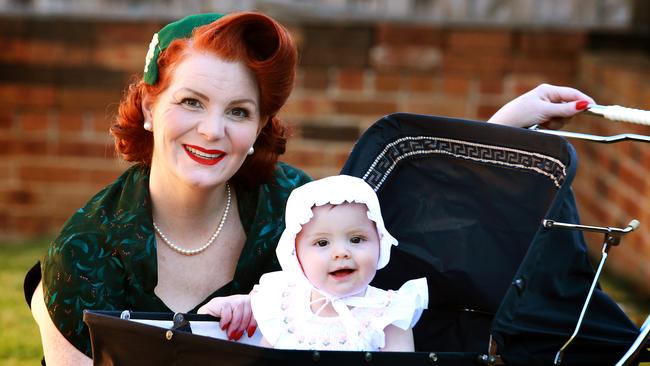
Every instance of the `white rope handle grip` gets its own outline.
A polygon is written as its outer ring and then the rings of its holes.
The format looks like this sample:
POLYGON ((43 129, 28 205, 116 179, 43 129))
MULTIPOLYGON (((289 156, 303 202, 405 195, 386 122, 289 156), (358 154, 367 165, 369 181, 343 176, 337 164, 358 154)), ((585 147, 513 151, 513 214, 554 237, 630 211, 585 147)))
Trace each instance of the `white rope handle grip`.
POLYGON ((593 104, 588 106, 587 112, 602 116, 605 118, 615 121, 634 123, 642 125, 650 126, 650 111, 630 108, 618 106, 619 105, 605 106, 593 104))

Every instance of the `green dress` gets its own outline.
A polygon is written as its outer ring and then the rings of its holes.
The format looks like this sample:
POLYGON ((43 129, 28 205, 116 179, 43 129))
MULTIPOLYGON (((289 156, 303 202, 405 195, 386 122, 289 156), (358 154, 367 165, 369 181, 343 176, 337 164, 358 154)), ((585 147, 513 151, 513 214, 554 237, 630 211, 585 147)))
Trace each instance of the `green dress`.
MULTIPOLYGON (((92 353, 88 330, 82 319, 84 309, 172 312, 153 292, 157 282, 157 266, 156 243, 152 224, 150 195, 148 187, 149 167, 135 164, 113 183, 102 190, 68 220, 60 234, 49 247, 41 266, 45 304, 56 327, 76 348, 90 357, 92 353)), ((234 187, 238 198, 238 207, 242 224, 247 237, 237 265, 233 280, 212 294, 194 308, 192 313, 213 297, 248 293, 258 281, 262 274, 280 269, 275 253, 275 247, 284 228, 284 213, 287 198, 293 189, 311 180, 305 173, 284 163, 278 163, 275 173, 275 182, 260 186, 257 190, 246 190, 240 187, 234 187)))

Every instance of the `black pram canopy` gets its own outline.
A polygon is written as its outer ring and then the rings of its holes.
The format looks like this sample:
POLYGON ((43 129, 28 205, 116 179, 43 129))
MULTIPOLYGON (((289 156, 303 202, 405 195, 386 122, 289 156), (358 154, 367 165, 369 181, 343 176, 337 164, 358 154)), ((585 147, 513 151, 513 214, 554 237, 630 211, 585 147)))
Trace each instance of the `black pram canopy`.
MULTIPOLYGON (((225 364, 302 364, 306 362, 337 364, 354 362, 461 365, 474 364, 479 354, 487 354, 490 337, 497 343, 496 351, 508 365, 551 365, 557 351, 572 333, 594 273, 588 257, 584 240, 580 232, 544 229, 541 224, 542 218, 578 223, 578 215, 570 185, 576 170, 576 152, 564 138, 526 130, 464 120, 409 114, 394 114, 385 117, 369 128, 355 145, 341 173, 362 177, 377 191, 388 230, 399 240, 399 246, 393 249, 389 265, 378 272, 373 285, 382 288, 399 288, 406 280, 426 276, 429 284, 429 307, 414 330, 417 353, 392 353, 375 357, 359 352, 323 352, 316 356, 311 352, 269 350, 188 334, 176 338, 173 348, 163 337, 164 330, 88 312, 85 319, 90 328, 96 362, 125 364, 129 352, 145 352, 172 363, 196 362, 200 352, 207 362, 218 361, 225 364), (203 354, 214 344, 214 354, 210 357, 203 354)), ((562 360, 565 365, 611 365, 623 355, 638 333, 638 329, 606 294, 597 288, 581 332, 562 360)))
MULTIPOLYGON (((579 221, 571 186, 576 170, 577 159, 573 147, 563 138, 532 131, 447 118, 394 113, 373 125, 356 144, 341 173, 363 177, 378 193, 387 229, 400 241, 388 267, 378 273, 375 283, 378 287, 394 288, 410 277, 426 276, 429 283, 430 299, 429 308, 415 329, 416 348, 422 350, 468 351, 486 352, 491 334, 498 345, 498 352, 509 365, 552 365, 555 354, 572 333, 594 274, 581 232, 544 229, 541 225, 543 219, 574 223, 579 221)), ((624 354, 639 330, 606 294, 597 289, 581 332, 565 356, 562 364, 612 364, 624 354)))

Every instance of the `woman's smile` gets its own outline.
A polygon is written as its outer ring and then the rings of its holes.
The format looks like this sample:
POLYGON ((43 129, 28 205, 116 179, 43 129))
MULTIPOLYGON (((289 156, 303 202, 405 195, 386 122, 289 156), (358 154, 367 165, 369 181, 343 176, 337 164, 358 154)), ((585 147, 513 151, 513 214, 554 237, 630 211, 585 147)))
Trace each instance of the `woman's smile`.
POLYGON ((220 162, 226 155, 226 153, 220 150, 204 149, 198 146, 192 145, 183 145, 188 156, 195 161, 201 164, 206 165, 214 165, 220 162))
POLYGON ((214 55, 193 50, 188 52, 188 56, 178 63, 168 88, 155 99, 149 98, 143 101, 143 109, 153 123, 154 145, 151 174, 157 180, 168 182, 172 178, 189 187, 220 188, 240 169, 256 139, 260 125, 259 94, 257 83, 247 66, 241 61, 233 62, 225 60, 214 55))

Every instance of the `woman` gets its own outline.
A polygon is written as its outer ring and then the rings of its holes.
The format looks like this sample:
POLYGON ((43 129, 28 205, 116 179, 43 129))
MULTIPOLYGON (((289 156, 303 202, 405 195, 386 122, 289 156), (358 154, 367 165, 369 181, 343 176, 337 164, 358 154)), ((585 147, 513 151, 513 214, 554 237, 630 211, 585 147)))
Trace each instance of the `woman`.
MULTIPOLYGON (((143 78, 130 85, 119 109, 119 116, 111 129, 118 150, 126 160, 138 163, 94 197, 68 221, 49 249, 42 263, 42 278, 31 300, 33 314, 40 328, 47 364, 91 364, 91 351, 87 328, 82 321, 82 309, 193 312, 212 298, 230 296, 228 304, 237 304, 239 294, 248 293, 263 273, 280 269, 273 251, 284 228, 284 206, 291 190, 311 180, 306 174, 276 160, 285 151, 285 125, 275 116, 291 92, 296 64, 296 48, 287 30, 272 19, 254 12, 228 15, 204 14, 190 16, 167 26, 154 36, 146 59, 143 78)), ((507 104, 490 122, 518 126, 544 123, 559 124, 593 101, 587 96, 573 89, 543 85, 507 104)), ((239 312, 225 322, 229 337, 237 340, 254 321, 242 318, 239 312)))

